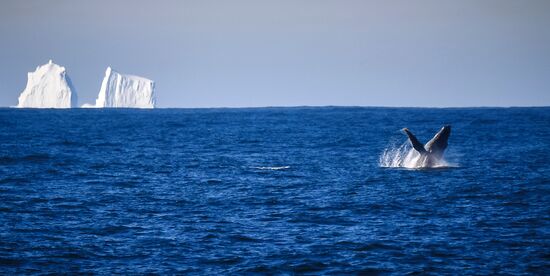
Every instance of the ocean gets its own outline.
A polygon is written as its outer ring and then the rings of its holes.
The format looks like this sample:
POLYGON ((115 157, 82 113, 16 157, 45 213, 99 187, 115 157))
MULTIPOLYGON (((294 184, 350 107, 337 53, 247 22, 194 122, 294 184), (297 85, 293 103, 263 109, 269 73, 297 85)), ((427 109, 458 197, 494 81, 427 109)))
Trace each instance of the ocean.
POLYGON ((64 110, 0 109, 0 274, 146 274, 463 274, 549 274, 550 267, 550 108, 411 108, 298 107, 294 108, 188 109, 70 109, 64 110), (453 125, 443 167, 433 168, 406 168, 387 161, 410 148, 401 128, 408 127, 424 144, 445 124, 453 125))

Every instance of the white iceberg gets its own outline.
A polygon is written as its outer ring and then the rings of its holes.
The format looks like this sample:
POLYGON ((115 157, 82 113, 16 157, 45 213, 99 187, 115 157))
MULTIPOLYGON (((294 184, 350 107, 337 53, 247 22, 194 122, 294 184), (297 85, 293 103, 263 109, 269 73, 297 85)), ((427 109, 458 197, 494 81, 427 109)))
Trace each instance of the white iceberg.
POLYGON ((22 108, 69 108, 77 106, 77 98, 75 90, 64 67, 57 65, 50 60, 47 64, 37 67, 35 71, 28 73, 28 79, 26 87, 19 97, 17 107, 22 108))
POLYGON ((154 108, 156 104, 156 100, 154 92, 154 81, 142 77, 129 75, 121 74, 108 67, 106 70, 99 94, 95 105, 86 104, 81 107, 86 108, 94 107, 99 108, 104 107, 113 108, 154 108))

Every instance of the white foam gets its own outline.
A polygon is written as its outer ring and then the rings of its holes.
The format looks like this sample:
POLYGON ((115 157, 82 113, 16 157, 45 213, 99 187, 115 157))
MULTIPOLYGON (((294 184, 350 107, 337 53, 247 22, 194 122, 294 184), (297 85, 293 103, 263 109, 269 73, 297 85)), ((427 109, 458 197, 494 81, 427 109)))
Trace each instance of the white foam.
POLYGON ((255 169, 264 170, 281 170, 288 169, 291 167, 289 166, 276 166, 272 167, 254 167, 255 169))
POLYGON ((379 159, 379 163, 380 167, 393 168, 404 168, 413 169, 432 168, 436 168, 457 167, 457 165, 448 163, 445 159, 442 158, 436 161, 435 164, 427 164, 426 160, 427 159, 411 147, 408 141, 406 141, 398 147, 394 146, 390 146, 384 150, 379 159))

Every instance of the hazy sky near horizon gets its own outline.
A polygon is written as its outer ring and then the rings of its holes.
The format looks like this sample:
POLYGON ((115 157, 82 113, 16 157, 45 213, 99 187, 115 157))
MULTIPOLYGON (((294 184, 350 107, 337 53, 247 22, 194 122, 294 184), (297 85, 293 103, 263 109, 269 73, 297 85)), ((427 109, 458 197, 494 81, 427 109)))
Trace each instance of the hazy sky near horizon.
POLYGON ((24 89, 28 72, 51 59, 66 68, 78 93, 79 105, 95 102, 107 65, 120 72, 147 77, 155 81, 159 107, 226 107, 324 105, 399 106, 550 106, 550 1, 466 0, 455 1, 275 0, 252 0, 214 1, 206 0, 172 1, 46 1, 0 0, 0 106, 16 106, 19 93, 24 89))

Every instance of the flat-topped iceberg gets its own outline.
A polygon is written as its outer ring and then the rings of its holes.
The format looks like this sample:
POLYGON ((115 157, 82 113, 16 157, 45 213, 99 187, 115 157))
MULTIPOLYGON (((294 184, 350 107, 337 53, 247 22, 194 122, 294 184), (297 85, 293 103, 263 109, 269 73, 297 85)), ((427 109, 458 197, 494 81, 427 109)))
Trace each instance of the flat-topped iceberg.
POLYGON ((75 90, 72 86, 70 79, 66 73, 65 68, 54 63, 50 60, 47 64, 37 67, 35 71, 28 73, 28 79, 26 87, 19 97, 17 107, 24 108, 69 108, 77 106, 77 98, 75 90))
POLYGON ((93 107, 100 108, 102 107, 115 108, 119 107, 124 108, 155 108, 156 100, 154 93, 154 81, 142 77, 129 75, 121 74, 108 67, 106 70, 105 74, 95 106, 85 104, 81 107, 93 107))

